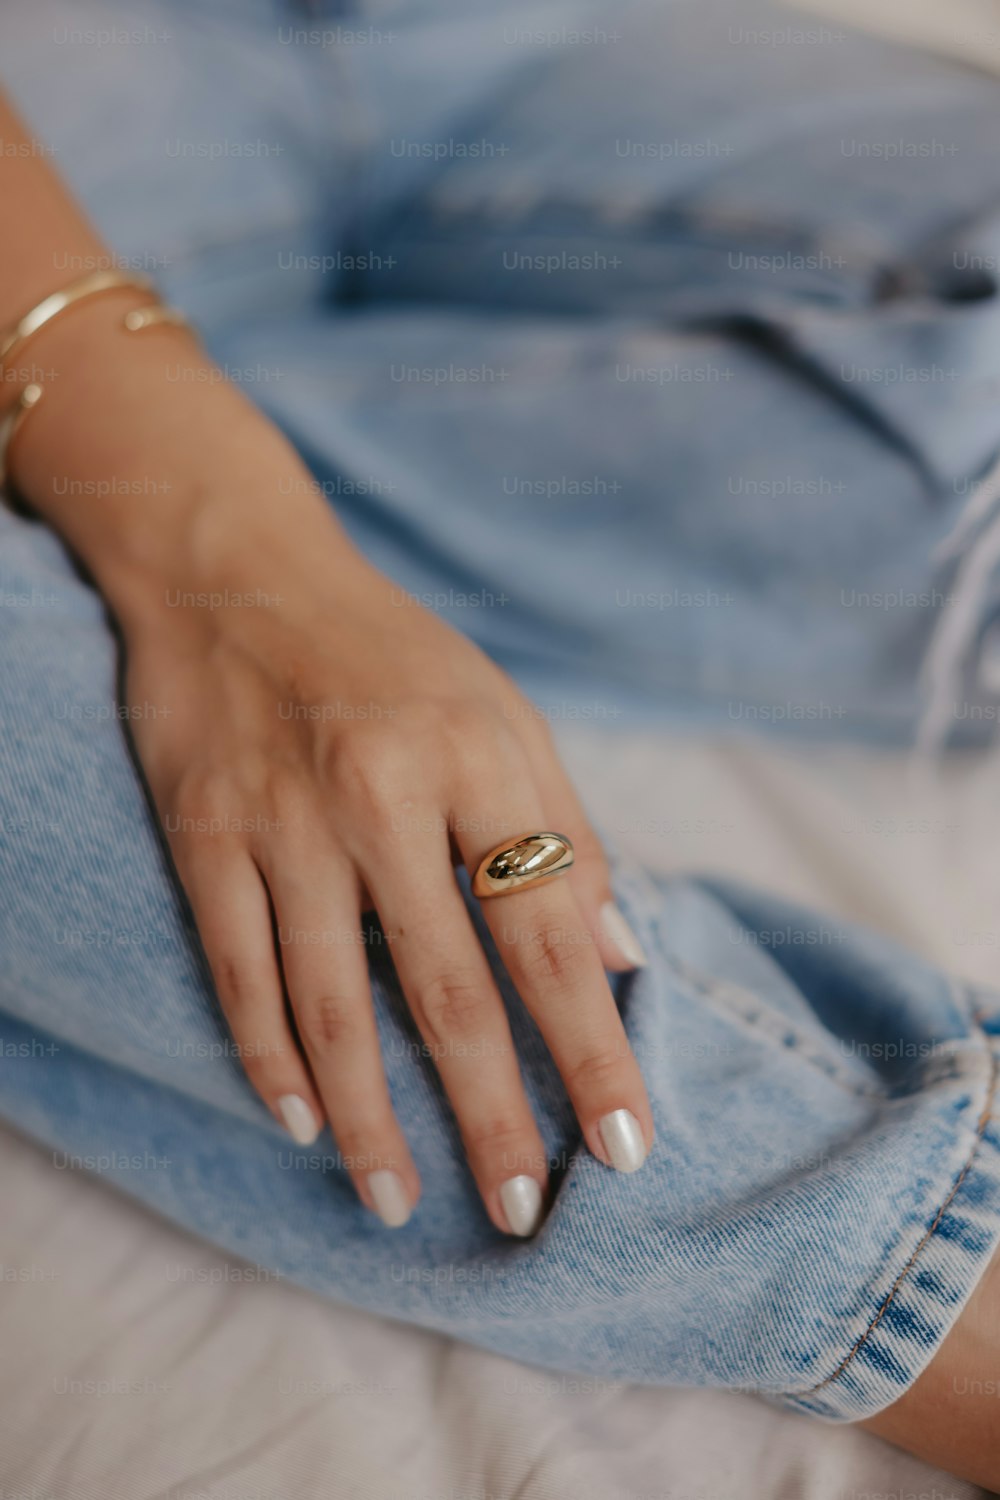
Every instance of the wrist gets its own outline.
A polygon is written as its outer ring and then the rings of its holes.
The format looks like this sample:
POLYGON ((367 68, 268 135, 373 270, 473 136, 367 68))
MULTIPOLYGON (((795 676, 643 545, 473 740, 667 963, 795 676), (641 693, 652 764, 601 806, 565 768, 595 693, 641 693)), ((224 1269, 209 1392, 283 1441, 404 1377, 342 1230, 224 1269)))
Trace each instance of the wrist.
POLYGON ((192 485, 183 479, 173 498, 169 515, 158 528, 131 528, 91 570, 99 588, 127 636, 147 636, 180 629, 180 621, 220 632, 231 616, 242 620, 248 607, 280 612, 302 595, 312 573, 325 595, 361 563, 323 499, 312 491, 313 482, 296 459, 294 471, 303 488, 295 498, 285 493, 289 468, 261 469, 245 485, 228 474, 216 485, 199 477, 192 485))
POLYGON ((30 345, 32 364, 45 395, 25 419, 12 445, 11 468, 17 491, 68 541, 121 621, 155 619, 169 594, 225 590, 246 591, 250 575, 268 571, 288 550, 319 545, 323 553, 350 551, 317 487, 284 437, 206 358, 191 333, 181 328, 162 326, 129 335, 121 321, 130 304, 121 294, 107 294, 42 331, 30 345))
POLYGON ((72 286, 51 290, 10 325, 0 330, 0 415, 9 408, 27 384, 37 384, 48 390, 58 389, 54 384, 68 374, 72 378, 76 365, 84 378, 87 373, 86 355, 89 348, 101 348, 110 340, 113 347, 124 328, 126 315, 138 308, 148 306, 156 293, 138 280, 82 291, 85 280, 118 274, 108 268, 72 286), (62 305, 52 310, 50 304, 62 298, 62 305))

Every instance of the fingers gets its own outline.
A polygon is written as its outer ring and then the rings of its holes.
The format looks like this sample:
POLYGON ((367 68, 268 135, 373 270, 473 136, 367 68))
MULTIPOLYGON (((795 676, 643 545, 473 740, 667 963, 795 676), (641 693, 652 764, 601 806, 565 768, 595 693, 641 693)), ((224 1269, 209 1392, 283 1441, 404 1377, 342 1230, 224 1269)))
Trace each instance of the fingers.
POLYGON ((549 1181, 545 1148, 525 1094, 504 1005, 453 875, 448 832, 472 872, 488 850, 481 829, 507 826, 519 833, 554 827, 574 839, 577 866, 568 878, 483 902, 483 913, 507 970, 556 1061, 592 1154, 623 1173, 638 1170, 652 1145, 653 1127, 648 1098, 603 968, 634 968, 643 957, 622 918, 615 918, 603 853, 547 740, 530 746, 489 719, 465 710, 444 745, 428 733, 417 767, 413 744, 391 746, 373 758, 362 745, 333 764, 330 795, 351 817, 290 820, 304 838, 254 839, 247 850, 183 845, 176 853, 227 1018, 251 1079, 277 1118, 304 1144, 313 1141, 327 1118, 360 1199, 389 1226, 406 1223, 420 1195, 419 1177, 392 1105, 384 1071, 359 916, 363 901, 376 907, 422 1041, 421 1055, 434 1061, 455 1114, 472 1171, 493 1224, 508 1234, 530 1235, 541 1223, 549 1181))
POLYGON ((545 1149, 526 1098, 503 1003, 455 882, 444 830, 433 836, 422 835, 403 851, 397 841, 365 870, 365 880, 373 892, 384 927, 394 932, 393 959, 405 994, 424 1043, 424 1052, 434 1061, 454 1111, 472 1171, 492 1222, 505 1232, 523 1236, 534 1233, 542 1217, 547 1181, 545 1149))
POLYGON ((231 1031, 236 1051, 249 1078, 269 1109, 299 1145, 309 1145, 316 1139, 324 1121, 323 1108, 286 1015, 281 975, 274 948, 270 904, 261 876, 249 856, 241 851, 210 853, 202 850, 197 860, 186 860, 180 851, 175 851, 175 861, 190 900, 223 1011, 231 1031))
POLYGON ((504 963, 522 999, 539 1028, 564 1081, 590 1150, 608 1165, 629 1173, 642 1166, 653 1140, 652 1118, 646 1091, 596 949, 568 881, 564 879, 483 902, 484 915, 504 963))
POLYGON ((546 818, 545 827, 567 835, 574 846, 574 865, 566 877, 575 892, 584 919, 593 936, 605 968, 613 972, 623 972, 645 967, 647 959, 640 942, 615 901, 611 888, 608 867, 602 846, 557 755, 547 725, 537 720, 531 720, 526 739, 534 777, 546 818))
POLYGON ((338 1147, 340 1162, 349 1173, 363 1203, 389 1227, 405 1225, 420 1195, 420 1179, 392 1105, 385 1075, 369 982, 366 945, 361 927, 359 885, 346 860, 334 856, 329 859, 266 870, 277 917, 279 951, 296 1026, 338 1147))
MULTIPOLYGON (((567 877, 482 901, 484 915, 505 966, 529 1012, 535 1020, 563 1078, 590 1150, 607 1164, 627 1173, 643 1165, 653 1140, 653 1124, 648 1097, 605 974, 599 951, 567 877)), ((517 826, 527 831, 551 826, 546 810, 522 793, 520 800, 511 785, 505 805, 517 826)), ((473 872, 489 849, 477 838, 461 832, 456 837, 468 869, 473 872)))

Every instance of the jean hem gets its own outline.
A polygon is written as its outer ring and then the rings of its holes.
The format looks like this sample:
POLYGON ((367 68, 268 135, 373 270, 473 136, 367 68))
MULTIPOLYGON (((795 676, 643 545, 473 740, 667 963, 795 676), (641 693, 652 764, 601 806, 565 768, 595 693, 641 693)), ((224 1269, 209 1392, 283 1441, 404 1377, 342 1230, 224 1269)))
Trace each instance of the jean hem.
POLYGON ((976 1016, 977 1028, 990 1063, 970 1151, 938 1204, 916 1246, 910 1252, 861 1333, 854 1338, 834 1369, 810 1388, 778 1398, 783 1406, 835 1422, 855 1422, 868 1419, 899 1401, 937 1354, 1000 1246, 1000 1136, 996 1114, 1000 1084, 1000 1037, 982 1029, 983 1016, 976 1016))

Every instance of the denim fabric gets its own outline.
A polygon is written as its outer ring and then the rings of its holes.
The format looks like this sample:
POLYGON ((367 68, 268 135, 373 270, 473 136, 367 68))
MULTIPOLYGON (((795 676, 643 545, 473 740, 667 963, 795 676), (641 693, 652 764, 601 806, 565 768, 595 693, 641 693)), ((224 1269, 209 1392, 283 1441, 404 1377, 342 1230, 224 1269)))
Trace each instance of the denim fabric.
MULTIPOLYGON (((994 294, 962 303, 941 281, 942 245, 996 246, 1000 91, 971 73, 847 35, 784 67, 775 48, 730 39, 730 29, 774 26, 778 11, 713 4, 524 7, 370 4, 352 19, 394 31, 391 43, 281 39, 281 27, 346 27, 350 13, 245 0, 134 4, 37 2, 0 20, 0 52, 15 92, 120 255, 148 265, 203 324, 213 350, 291 432, 356 538, 406 589, 441 597, 440 607, 549 705, 908 732, 918 713, 915 675, 938 604, 932 551, 997 453, 1000 419, 981 397, 1000 350, 994 294), (840 141, 919 138, 923 128, 956 154, 847 160, 840 141), (592 272, 504 271, 504 255, 560 255, 570 243, 600 259, 592 272), (62 43, 57 29, 159 28, 145 44, 62 43), (617 39, 555 47, 532 36, 589 20, 617 39), (954 380, 850 380, 843 368, 955 370, 954 380), (848 590, 930 592, 925 603, 847 607, 848 590), (183 149, 228 140, 280 145, 280 154, 207 157, 183 149), (444 162, 391 149, 401 138, 448 144, 444 162), (616 138, 664 147, 639 158, 616 155, 616 138), (470 161, 456 142, 508 145, 470 161), (456 600, 473 591, 506 601, 472 609, 456 600), (764 250, 804 261, 777 275, 764 250), (361 272, 345 255, 382 256, 361 272), (396 380, 394 365, 433 373, 396 380)), ((409 1019, 377 928, 369 933, 373 987, 393 1101, 421 1169, 425 1196, 407 1228, 388 1234, 358 1203, 327 1134, 312 1151, 292 1147, 244 1080, 115 712, 117 650, 100 604, 43 526, 0 517, 3 765, 0 775, 0 1110, 68 1163, 89 1167, 190 1229, 315 1290, 552 1368, 639 1381, 749 1389, 834 1420, 865 1416, 896 1399, 934 1354, 1000 1239, 1000 1140, 993 1114, 1000 1003, 949 981, 884 940, 733 886, 654 881, 620 864, 617 893, 652 961, 619 986, 620 1005, 653 1102, 658 1144, 640 1174, 619 1177, 586 1155, 553 1065, 501 973, 529 1095, 552 1161, 556 1203, 536 1241, 511 1243, 485 1219, 436 1075, 409 1019)))
MULTIPOLYGON (((994 269, 1000 261, 1000 86, 995 79, 751 0, 457 6, 448 0, 320 7, 218 0, 43 0, 0 18, 6 79, 118 252, 150 267, 202 325, 214 353, 300 444, 353 535, 376 562, 473 637, 552 710, 907 739, 921 715, 920 666, 955 591, 956 559, 934 555, 1000 452, 1000 306, 994 269), (89 24, 149 31, 148 45, 53 44, 89 24), (818 40, 788 47, 760 41, 800 22, 818 40)), ((956 739, 981 740, 999 714, 990 630, 1000 598, 992 577, 954 676, 947 726, 956 739)))

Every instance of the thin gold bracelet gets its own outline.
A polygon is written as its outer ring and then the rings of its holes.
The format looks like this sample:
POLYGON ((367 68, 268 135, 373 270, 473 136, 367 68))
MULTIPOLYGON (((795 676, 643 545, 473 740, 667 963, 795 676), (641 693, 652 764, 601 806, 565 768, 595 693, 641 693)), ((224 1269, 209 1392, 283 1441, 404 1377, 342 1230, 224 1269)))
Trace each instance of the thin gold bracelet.
POLYGON ((7 477, 7 466, 8 454, 14 437, 27 413, 37 404, 43 393, 41 385, 33 382, 22 390, 11 408, 0 420, 0 489, 5 488, 7 477))
POLYGON ((155 287, 150 278, 120 271, 98 270, 87 274, 68 286, 50 294, 23 315, 0 339, 0 367, 4 366, 17 351, 45 325, 82 300, 105 292, 122 289, 133 289, 156 297, 155 287))
MULTIPOLYGON (((9 472, 9 457, 12 444, 26 417, 42 399, 43 387, 37 382, 32 382, 23 388, 9 410, 0 419, 0 491, 6 486, 9 472)), ((138 332, 148 328, 165 325, 189 327, 186 318, 177 310, 157 301, 127 312, 122 320, 122 327, 129 332, 138 332)), ((32 334, 28 333, 0 345, 0 349, 11 350, 32 334)), ((35 332, 56 313, 51 312, 30 330, 35 332)), ((137 278, 121 280, 118 285, 140 285, 137 278)), ((78 295, 74 300, 98 290, 109 290, 111 286, 103 286, 78 295)), ((17 328, 22 329, 27 320, 23 318, 17 328)), ((40 304, 33 312, 37 312, 46 304, 40 304)), ((0 353, 0 367, 4 358, 0 353)))

